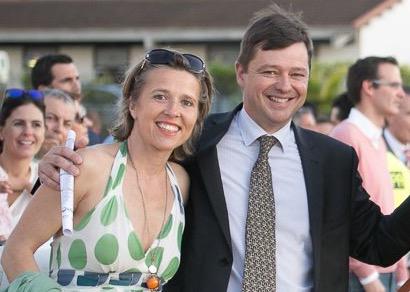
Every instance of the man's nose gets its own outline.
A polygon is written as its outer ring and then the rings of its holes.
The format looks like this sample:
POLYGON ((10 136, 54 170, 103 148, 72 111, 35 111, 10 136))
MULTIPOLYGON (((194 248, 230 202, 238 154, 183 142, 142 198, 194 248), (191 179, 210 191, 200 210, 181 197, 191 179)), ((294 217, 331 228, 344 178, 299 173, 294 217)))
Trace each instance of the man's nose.
POLYGON ((281 90, 283 91, 287 91, 291 89, 292 88, 291 84, 292 84, 289 76, 287 75, 282 75, 278 77, 276 82, 275 85, 276 88, 281 90))

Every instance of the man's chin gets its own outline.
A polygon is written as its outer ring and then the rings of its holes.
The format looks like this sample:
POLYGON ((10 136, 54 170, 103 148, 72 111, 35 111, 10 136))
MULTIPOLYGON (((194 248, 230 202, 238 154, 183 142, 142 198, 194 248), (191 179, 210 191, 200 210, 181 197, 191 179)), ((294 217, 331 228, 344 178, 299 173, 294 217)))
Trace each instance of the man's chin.
POLYGON ((55 146, 58 146, 64 144, 59 139, 47 138, 46 138, 43 143, 43 148, 47 148, 49 149, 55 146))

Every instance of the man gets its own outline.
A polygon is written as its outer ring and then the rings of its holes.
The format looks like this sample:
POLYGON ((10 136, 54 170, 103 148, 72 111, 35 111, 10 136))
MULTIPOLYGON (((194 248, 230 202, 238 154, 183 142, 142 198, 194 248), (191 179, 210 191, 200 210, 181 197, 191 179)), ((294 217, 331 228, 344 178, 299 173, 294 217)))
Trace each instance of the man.
POLYGON ((67 136, 68 130, 70 130, 74 122, 76 113, 76 106, 73 100, 69 95, 62 91, 57 89, 48 89, 44 91, 45 117, 45 122, 46 126, 45 139, 39 152, 36 157, 40 158, 54 146, 64 145, 67 136))
POLYGON ((388 167, 393 181, 395 204, 396 207, 400 205, 410 193, 410 171, 408 167, 410 155, 408 146, 410 143, 410 87, 404 87, 405 95, 400 104, 399 113, 388 118, 387 119, 387 126, 384 131, 383 136, 387 146, 388 151, 388 155, 387 159, 388 163, 388 167))
POLYGON ((71 96, 75 101, 77 109, 76 119, 73 125, 73 130, 77 133, 75 144, 76 148, 80 148, 85 147, 88 143, 87 125, 81 117, 79 110, 81 106, 81 84, 78 71, 71 57, 63 54, 52 54, 50 55, 45 55, 38 59, 32 70, 31 79, 33 88, 41 90, 45 90, 47 88, 54 88, 62 90, 71 96))
MULTIPOLYGON (((295 291, 335 292, 347 290, 348 270, 348 255, 370 262, 389 265, 401 257, 410 248, 410 200, 405 201, 390 218, 383 217, 378 207, 370 201, 367 194, 361 187, 361 181, 357 173, 357 158, 352 148, 326 136, 299 128, 291 123, 292 116, 305 102, 306 97, 312 46, 306 27, 297 17, 273 6, 255 17, 245 33, 236 67, 237 81, 243 92, 243 103, 230 113, 212 115, 208 118, 195 155, 185 165, 191 176, 191 190, 186 209, 186 227, 183 238, 181 264, 175 277, 163 290, 180 292, 295 291), (253 205, 248 205, 248 195, 256 206, 258 193, 264 201, 273 193, 275 202, 260 207, 259 214, 273 212, 273 216, 260 218, 253 205), (264 219, 271 223, 273 217, 276 221, 258 229, 248 228, 264 219), (267 140, 271 145, 273 140, 272 135, 279 141, 270 149, 268 166, 266 160, 267 140), (258 180, 257 173, 252 170, 254 164, 257 171, 263 170, 258 180), (272 179, 266 174, 267 166, 271 168, 272 179), (273 240, 272 246, 266 246, 267 240, 273 240)), ((51 187, 58 188, 58 175, 53 166, 63 167, 75 175, 79 170, 61 156, 80 164, 81 157, 63 147, 54 149, 43 158, 40 177, 51 187)))
POLYGON ((408 151, 407 149, 410 142, 410 87, 404 87, 405 94, 405 98, 401 101, 399 113, 388 118, 387 121, 387 127, 384 132, 384 136, 388 149, 398 158, 404 163, 407 164, 407 159, 406 155, 408 151))
POLYGON ((67 92, 70 96, 76 100, 81 100, 81 84, 79 74, 77 68, 73 62, 72 58, 69 56, 61 54, 55 54, 53 55, 46 55, 38 59, 32 70, 31 79, 33 88, 43 90, 50 87, 59 89, 67 92))
POLYGON ((315 115, 313 110, 311 106, 305 105, 298 109, 298 110, 293 117, 293 122, 300 127, 311 130, 316 130, 317 128, 317 123, 315 115))
MULTIPOLYGON (((383 214, 391 214, 394 209, 394 197, 391 179, 388 169, 386 147, 382 137, 382 132, 386 118, 399 113, 399 104, 404 95, 399 67, 397 61, 391 57, 368 57, 359 60, 349 68, 347 79, 347 90, 349 98, 353 101, 354 106, 350 111, 348 118, 336 126, 331 136, 353 147, 357 152, 359 159, 359 172, 363 180, 363 186, 370 193, 372 201, 379 205, 383 214)), ((377 267, 366 264, 354 259, 350 259, 350 274, 349 291, 380 291, 383 287, 387 291, 393 292, 397 291, 396 280, 402 285, 407 279, 407 272, 405 260, 386 268, 377 267)))
POLYGON ((332 101, 332 105, 330 115, 330 121, 335 125, 336 125, 347 118, 353 105, 351 100, 348 97, 347 92, 344 92, 340 94, 332 101))

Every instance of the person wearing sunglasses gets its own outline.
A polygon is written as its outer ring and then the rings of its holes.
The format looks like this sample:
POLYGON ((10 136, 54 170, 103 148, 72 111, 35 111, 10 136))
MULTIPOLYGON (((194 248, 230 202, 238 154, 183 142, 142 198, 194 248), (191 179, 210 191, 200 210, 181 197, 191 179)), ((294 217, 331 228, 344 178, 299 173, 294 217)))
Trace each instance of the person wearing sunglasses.
MULTIPOLYGON (((257 291, 348 292, 349 256, 374 264, 391 265, 410 249, 410 198, 389 216, 384 216, 377 205, 370 200, 357 171, 358 159, 353 148, 322 134, 298 127, 291 120, 293 115, 306 101, 313 46, 307 27, 298 15, 273 4, 255 14, 244 34, 236 64, 236 78, 243 95, 243 101, 232 112, 212 114, 207 119, 193 158, 186 160, 185 165, 191 179, 190 196, 186 209, 186 224, 181 252, 181 264, 176 275, 163 289, 167 292, 252 292, 257 291)), ((74 175, 78 174, 77 166, 82 167, 80 157, 67 149, 55 148, 40 165, 40 176, 49 187, 58 187, 58 174, 54 167, 61 167, 74 175)))
POLYGON ((64 145, 68 131, 72 128, 76 113, 76 106, 74 100, 67 94, 64 91, 56 89, 47 89, 43 91, 44 95, 45 113, 45 124, 46 126, 45 139, 40 150, 36 156, 37 159, 41 159, 43 155, 49 151, 54 146, 64 145))
POLYGON ((129 71, 124 83, 123 96, 120 100, 118 119, 111 132, 118 143, 97 145, 77 150, 83 161, 80 175, 75 178, 74 219, 74 230, 72 236, 61 235, 60 197, 58 192, 44 185, 39 188, 17 227, 8 240, 2 260, 8 278, 12 281, 10 291, 22 284, 31 291, 47 291, 53 287, 58 289, 56 283, 64 287, 64 291, 91 290, 112 288, 118 291, 161 291, 164 284, 171 279, 176 272, 180 262, 181 239, 185 224, 183 203, 187 200, 189 185, 188 175, 179 162, 193 154, 195 140, 201 132, 203 122, 209 110, 213 91, 211 79, 202 60, 197 56, 164 49, 156 49, 148 52, 143 60, 129 71), (32 255, 34 250, 53 234, 50 276, 51 280, 38 273, 32 255))
MULTIPOLYGON (((6 193, 8 211, 11 216, 11 230, 13 230, 32 198, 30 191, 34 182, 37 178, 37 163, 33 158, 39 150, 43 142, 45 129, 44 122, 44 112, 43 95, 40 91, 34 90, 25 90, 14 88, 5 91, 0 112, 0 166, 7 174, 7 180, 0 180, 0 193, 6 193)), ((1 287, 7 284, 7 278, 1 277, 1 287)), ((0 234, 4 240, 8 238, 9 234, 0 234)))
POLYGON ((44 140, 45 127, 44 122, 44 111, 43 94, 39 91, 35 90, 9 89, 5 91, 2 107, 0 111, 0 145, 1 149, 0 160, 0 166, 7 172, 9 180, 1 183, 0 192, 8 193, 8 200, 11 210, 13 218, 13 228, 16 224, 32 196, 29 194, 34 178, 37 178, 37 164, 33 159, 36 154, 39 150, 44 140))
MULTIPOLYGON (((347 118, 336 126, 331 133, 331 136, 351 146, 355 149, 359 159, 358 169, 364 185, 373 200, 381 209, 386 216, 394 211, 394 195, 391 178, 388 170, 387 153, 387 148, 382 136, 382 131, 385 126, 386 119, 399 113, 399 105, 405 94, 402 87, 402 80, 398 63, 396 59, 392 57, 369 56, 358 60, 349 68, 347 76, 347 87, 348 97, 352 100, 354 105, 347 118)), ((349 286, 349 291, 378 291, 383 289, 387 292, 395 292, 398 286, 402 285, 408 278, 406 259, 404 258, 388 267, 373 266, 356 259, 351 258, 349 262, 350 273, 349 286)))

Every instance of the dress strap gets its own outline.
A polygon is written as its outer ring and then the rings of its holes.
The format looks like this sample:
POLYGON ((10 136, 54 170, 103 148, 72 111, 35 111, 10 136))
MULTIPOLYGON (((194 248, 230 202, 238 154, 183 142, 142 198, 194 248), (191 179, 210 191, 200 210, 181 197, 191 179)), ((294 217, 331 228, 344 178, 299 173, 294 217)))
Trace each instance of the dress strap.
POLYGON ((105 196, 110 192, 118 188, 122 188, 121 187, 125 174, 126 167, 127 161, 127 156, 128 152, 127 147, 127 142, 125 142, 127 141, 121 142, 119 149, 114 160, 109 179, 106 188, 104 197, 105 196))
POLYGON ((170 180, 172 190, 176 199, 175 201, 177 201, 179 205, 180 212, 183 214, 184 214, 184 207, 182 195, 180 188, 178 184, 176 176, 170 164, 168 163, 167 162, 166 167, 168 176, 170 180))

